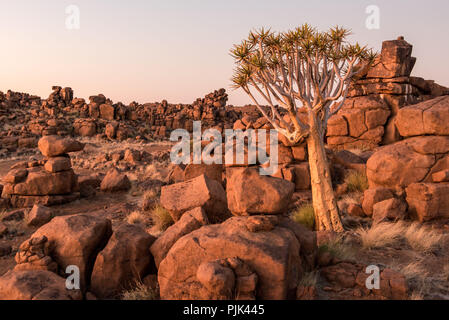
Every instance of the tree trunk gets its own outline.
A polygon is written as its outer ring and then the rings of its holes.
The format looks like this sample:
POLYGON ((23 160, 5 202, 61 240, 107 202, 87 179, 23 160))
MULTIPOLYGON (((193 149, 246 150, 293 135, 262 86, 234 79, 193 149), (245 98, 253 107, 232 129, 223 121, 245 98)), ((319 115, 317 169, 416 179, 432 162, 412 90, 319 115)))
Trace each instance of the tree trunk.
POLYGON ((307 140, 308 148, 309 165, 311 178, 311 184, 313 201, 313 205, 315 213, 316 227, 319 230, 331 230, 337 232, 342 232, 344 229, 339 214, 336 200, 333 188, 332 183, 329 165, 325 151, 322 135, 318 128, 316 119, 310 119, 310 133, 307 140))

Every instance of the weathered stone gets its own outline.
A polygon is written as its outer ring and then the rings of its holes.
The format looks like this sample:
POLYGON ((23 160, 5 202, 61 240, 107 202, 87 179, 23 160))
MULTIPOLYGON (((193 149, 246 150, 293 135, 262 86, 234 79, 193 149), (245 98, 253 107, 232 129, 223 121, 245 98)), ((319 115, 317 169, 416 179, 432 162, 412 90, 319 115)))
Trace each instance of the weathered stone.
POLYGON ((287 208, 290 202, 295 187, 293 183, 282 179, 265 176, 260 175, 257 169, 249 168, 244 168, 234 173, 227 181, 227 200, 230 211, 235 215, 277 214, 283 213, 287 208))
POLYGON ((406 137, 425 135, 442 135, 449 136, 449 123, 447 120, 449 117, 449 96, 443 96, 418 104, 406 107, 400 110, 396 119, 396 125, 401 136, 406 137))
POLYGON ((26 215, 25 220, 28 226, 37 227, 39 227, 49 222, 53 217, 53 213, 51 209, 40 205, 34 205, 30 212, 26 215))
POLYGON ((228 216, 228 212, 225 192, 222 185, 218 182, 209 178, 204 174, 188 181, 162 187, 160 200, 163 207, 169 211, 174 221, 178 221, 185 212, 198 207, 203 207, 207 214, 210 221, 212 222, 222 220, 228 216))
POLYGON ((410 215, 421 222, 424 222, 437 219, 449 218, 449 184, 419 183, 413 183, 406 189, 407 197, 406 199, 409 206, 410 215))
POLYGON ((66 290, 65 279, 49 271, 35 270, 27 271, 10 271, 1 277, 0 278, 0 299, 3 300, 81 300, 83 295, 77 290, 66 290))
POLYGON ((185 181, 193 179, 204 174, 210 179, 217 181, 221 183, 222 181, 223 165, 219 164, 188 164, 184 171, 184 179, 185 181))
POLYGON ((296 285, 300 275, 299 243, 293 233, 288 229, 277 227, 268 232, 260 232, 254 233, 249 231, 246 226, 247 217, 234 217, 221 224, 205 226, 179 239, 168 253, 166 258, 161 262, 158 275, 161 297, 163 299, 204 299, 204 286, 197 277, 198 268, 204 263, 231 257, 237 257, 250 267, 258 276, 258 282, 256 295, 257 299, 269 300, 284 299, 295 295, 296 285))
POLYGON ((70 158, 64 157, 54 157, 56 158, 51 158, 47 160, 44 166, 45 170, 48 172, 54 173, 64 171, 70 170, 72 166, 70 158))
POLYGON ((150 249, 155 261, 156 267, 159 267, 160 263, 166 256, 172 246, 183 236, 192 232, 197 229, 209 223, 205 210, 199 207, 184 213, 178 222, 168 228, 160 237, 155 240, 150 249))
POLYGON ((393 198, 394 196, 393 192, 389 189, 385 188, 372 188, 372 189, 365 190, 363 199, 362 206, 364 213, 368 216, 372 216, 373 212, 373 209, 374 205, 385 200, 393 198))
POLYGON ((388 221, 396 221, 404 219, 406 214, 407 207, 406 203, 402 200, 397 198, 392 198, 376 203, 373 207, 373 222, 376 223, 388 221))
POLYGON ((44 156, 50 157, 54 157, 66 154, 67 153, 80 151, 84 149, 84 144, 81 143, 71 138, 66 138, 54 135, 49 135, 51 136, 46 136, 40 139, 38 143, 38 147, 41 152, 44 156))
POLYGON ((80 273, 80 282, 83 290, 87 287, 90 277, 96 256, 105 246, 112 233, 110 220, 92 216, 79 214, 72 216, 61 216, 53 218, 52 221, 38 229, 31 237, 36 238, 46 236, 50 246, 50 251, 49 255, 54 259, 63 270, 70 265, 78 266, 80 273))
POLYGON ((155 238, 150 235, 138 226, 125 224, 119 227, 113 234, 105 248, 98 254, 92 273, 90 291, 94 293, 98 298, 116 298, 123 290, 130 289, 136 281, 143 279, 150 271, 152 259, 149 249, 155 238))
POLYGON ((126 175, 122 173, 117 169, 115 168, 111 168, 103 179, 100 186, 101 191, 108 192, 128 191, 131 187, 131 183, 126 175))

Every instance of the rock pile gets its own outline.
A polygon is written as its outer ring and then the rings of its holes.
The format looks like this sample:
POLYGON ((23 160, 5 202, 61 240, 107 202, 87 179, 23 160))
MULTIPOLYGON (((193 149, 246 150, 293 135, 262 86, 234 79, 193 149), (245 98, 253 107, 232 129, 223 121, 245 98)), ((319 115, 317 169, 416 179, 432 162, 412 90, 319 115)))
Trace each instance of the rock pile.
POLYGON ((365 192, 365 202, 364 209, 367 214, 371 214, 371 208, 378 202, 384 201, 395 196, 407 202, 409 211, 412 217, 422 222, 436 219, 449 218, 449 203, 447 195, 449 194, 449 124, 445 120, 449 115, 449 96, 445 96, 414 105, 402 108, 399 112, 396 121, 396 125, 400 133, 405 139, 399 142, 384 147, 372 155, 367 164, 367 173, 370 189, 365 192))
POLYGON ((449 94, 449 89, 441 86, 432 81, 410 76, 417 58, 412 57, 412 46, 401 37, 398 40, 384 41, 381 54, 374 66, 369 69, 350 87, 347 100, 337 115, 329 119, 327 135, 327 144, 335 149, 361 148, 372 149, 380 145, 389 144, 398 141, 400 137, 395 120, 401 108, 440 96, 449 94))
POLYGON ((183 128, 191 131, 193 120, 201 120, 203 128, 215 127, 220 130, 231 128, 234 121, 241 117, 242 111, 226 104, 228 97, 224 89, 217 90, 196 101, 189 105, 183 104, 170 104, 165 100, 160 103, 153 103, 139 104, 135 102, 125 106, 122 102, 115 103, 101 94, 90 96, 88 102, 81 98, 74 98, 73 90, 67 87, 53 86, 53 91, 47 99, 43 100, 37 96, 9 91, 5 94, 0 92, 0 153, 13 152, 20 148, 35 148, 39 137, 47 135, 56 135, 65 136, 69 135, 90 137, 98 135, 107 139, 120 141, 132 138, 148 140, 156 138, 166 138, 173 129, 183 128))
POLYGON ((38 143, 39 149, 45 157, 43 160, 26 162, 20 162, 14 165, 3 180, 4 184, 3 188, 2 197, 9 200, 10 204, 14 207, 30 207, 36 204, 47 205, 53 205, 65 203, 73 201, 79 197, 77 178, 71 166, 71 161, 68 153, 80 151, 84 148, 84 145, 73 139, 56 136, 44 136, 38 143))

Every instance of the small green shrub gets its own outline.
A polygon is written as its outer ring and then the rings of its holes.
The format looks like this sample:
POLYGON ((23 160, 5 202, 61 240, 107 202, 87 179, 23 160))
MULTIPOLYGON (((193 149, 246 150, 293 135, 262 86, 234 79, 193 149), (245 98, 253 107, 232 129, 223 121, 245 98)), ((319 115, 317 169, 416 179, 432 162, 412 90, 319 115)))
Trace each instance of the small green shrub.
POLYGON ((291 214, 292 219, 297 223, 302 225, 312 230, 315 228, 315 216, 314 209, 313 205, 309 203, 300 207, 291 214))
POLYGON ((366 174, 359 171, 352 171, 346 176, 345 181, 346 185, 347 183, 347 190, 350 192, 360 192, 362 193, 369 188, 368 181, 366 174))

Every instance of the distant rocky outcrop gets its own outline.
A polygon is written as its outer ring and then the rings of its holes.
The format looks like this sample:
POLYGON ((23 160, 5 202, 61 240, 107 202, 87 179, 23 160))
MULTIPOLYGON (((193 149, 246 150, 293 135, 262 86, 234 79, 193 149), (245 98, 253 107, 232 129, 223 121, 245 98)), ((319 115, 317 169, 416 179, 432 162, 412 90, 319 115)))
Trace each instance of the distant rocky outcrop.
POLYGON ((327 144, 334 149, 360 148, 372 149, 378 146, 393 143, 401 139, 401 135, 395 121, 402 108, 443 95, 449 95, 449 89, 438 85, 433 81, 411 76, 411 72, 417 59, 412 56, 412 46, 401 37, 396 40, 383 42, 381 55, 370 69, 364 71, 360 77, 352 84, 349 90, 348 97, 341 110, 333 117, 329 121, 327 133, 327 144))

